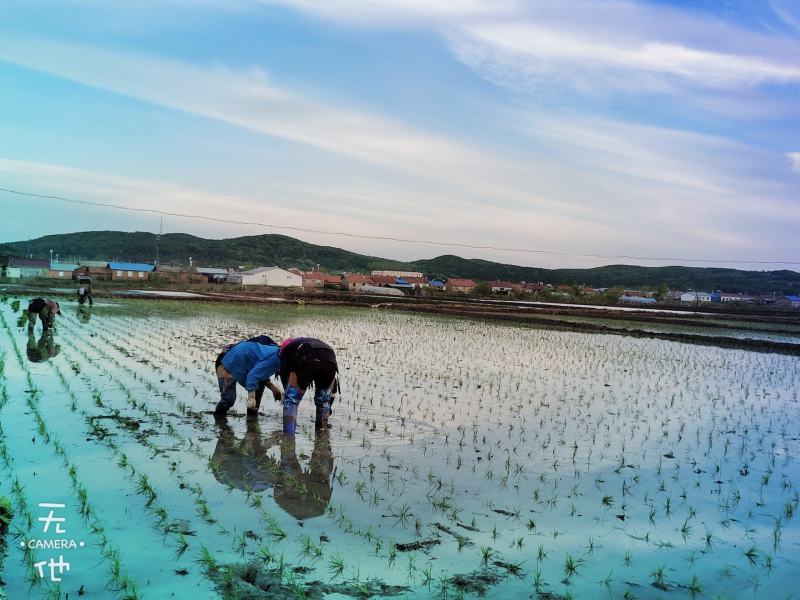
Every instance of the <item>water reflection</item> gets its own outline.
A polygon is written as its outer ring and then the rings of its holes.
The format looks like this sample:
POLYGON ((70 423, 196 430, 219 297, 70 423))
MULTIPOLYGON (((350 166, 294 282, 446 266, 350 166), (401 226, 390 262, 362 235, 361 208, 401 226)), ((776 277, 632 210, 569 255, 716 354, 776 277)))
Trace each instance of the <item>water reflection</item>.
POLYGON ((91 310, 88 306, 84 305, 79 305, 77 308, 77 316, 78 320, 82 323, 88 323, 91 317, 91 310))
POLYGON ((36 338, 33 330, 29 330, 26 350, 27 358, 30 362, 37 363, 45 362, 58 354, 60 350, 60 346, 55 343, 54 335, 52 329, 47 329, 42 332, 38 340, 36 338))
POLYGON ((315 433, 314 447, 308 465, 304 468, 298 458, 294 436, 277 431, 264 436, 256 419, 248 419, 246 433, 238 439, 225 418, 218 418, 217 422, 219 437, 212 458, 213 472, 219 482, 245 491, 249 490, 260 492, 272 487, 275 502, 290 515, 300 520, 322 515, 330 501, 332 493, 330 479, 334 464, 329 432, 324 429, 315 433), (268 455, 269 450, 279 447, 280 460, 268 455))

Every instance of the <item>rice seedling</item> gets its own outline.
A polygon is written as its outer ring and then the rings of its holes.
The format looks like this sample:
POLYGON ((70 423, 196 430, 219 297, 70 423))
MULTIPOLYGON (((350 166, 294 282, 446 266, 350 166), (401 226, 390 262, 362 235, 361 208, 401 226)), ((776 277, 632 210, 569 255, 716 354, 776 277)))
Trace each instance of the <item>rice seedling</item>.
POLYGON ((338 551, 329 557, 328 562, 328 571, 331 575, 331 580, 332 580, 342 575, 345 569, 345 563, 343 558, 338 551))

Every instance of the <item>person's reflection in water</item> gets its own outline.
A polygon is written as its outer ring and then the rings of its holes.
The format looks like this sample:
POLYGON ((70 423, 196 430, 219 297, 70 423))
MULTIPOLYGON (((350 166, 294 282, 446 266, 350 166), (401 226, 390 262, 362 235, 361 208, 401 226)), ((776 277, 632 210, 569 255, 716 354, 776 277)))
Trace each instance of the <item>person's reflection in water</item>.
POLYGON ((214 475, 220 483, 246 491, 261 492, 273 486, 275 502, 289 514, 299 520, 311 518, 322 515, 330 502, 332 491, 330 480, 334 462, 328 430, 316 430, 314 446, 307 468, 303 468, 297 456, 294 435, 284 435, 280 430, 263 437, 256 419, 247 420, 247 429, 243 438, 238 439, 224 417, 217 419, 219 437, 212 459, 214 475), (276 445, 280 450, 280 462, 266 453, 276 445))
POLYGON ((44 362, 57 355, 61 347, 55 344, 54 335, 51 328, 42 332, 38 340, 36 340, 33 330, 28 330, 27 351, 27 357, 30 362, 37 363, 44 362))
POLYGON ((88 323, 91 317, 91 310, 89 306, 83 305, 79 305, 77 308, 77 316, 78 320, 82 323, 88 323))

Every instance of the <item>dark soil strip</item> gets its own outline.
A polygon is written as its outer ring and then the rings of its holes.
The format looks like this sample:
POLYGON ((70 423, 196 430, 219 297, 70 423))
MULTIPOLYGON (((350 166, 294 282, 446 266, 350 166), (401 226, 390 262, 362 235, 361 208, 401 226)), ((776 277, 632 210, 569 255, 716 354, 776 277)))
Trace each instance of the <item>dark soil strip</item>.
POLYGON ((414 551, 423 549, 438 545, 442 542, 438 539, 432 539, 428 540, 424 540, 408 543, 402 543, 394 545, 398 551, 403 552, 414 551))

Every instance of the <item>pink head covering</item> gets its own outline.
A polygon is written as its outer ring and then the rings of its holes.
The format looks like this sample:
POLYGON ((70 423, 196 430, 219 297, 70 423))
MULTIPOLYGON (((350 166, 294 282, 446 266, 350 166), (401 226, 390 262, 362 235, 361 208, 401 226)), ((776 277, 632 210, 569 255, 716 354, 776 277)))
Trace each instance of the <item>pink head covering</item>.
POLYGON ((294 337, 287 337, 287 338, 283 340, 279 347, 279 354, 282 353, 283 349, 295 339, 294 337))

